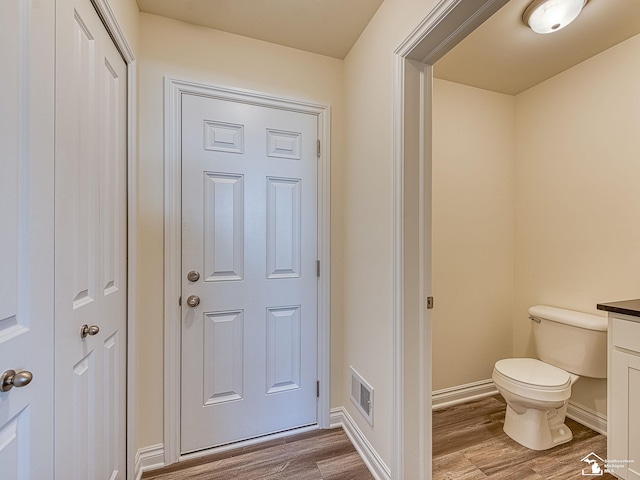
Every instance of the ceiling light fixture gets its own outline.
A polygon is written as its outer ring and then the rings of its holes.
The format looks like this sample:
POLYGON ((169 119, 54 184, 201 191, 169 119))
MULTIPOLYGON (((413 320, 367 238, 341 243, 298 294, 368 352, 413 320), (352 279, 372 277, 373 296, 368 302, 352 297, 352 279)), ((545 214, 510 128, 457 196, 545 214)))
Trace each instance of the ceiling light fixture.
POLYGON ((523 20, 535 33, 544 34, 555 32, 565 27, 577 18, 587 1, 588 0, 534 0, 527 8, 523 15, 523 20))

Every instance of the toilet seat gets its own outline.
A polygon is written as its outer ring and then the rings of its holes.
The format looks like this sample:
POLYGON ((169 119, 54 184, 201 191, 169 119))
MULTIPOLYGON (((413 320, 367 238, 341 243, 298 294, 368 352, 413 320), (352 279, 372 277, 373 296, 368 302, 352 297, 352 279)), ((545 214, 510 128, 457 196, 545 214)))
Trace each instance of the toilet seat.
POLYGON ((494 368, 493 381, 499 386, 521 397, 544 401, 563 401, 568 399, 571 393, 572 375, 566 371, 536 359, 528 358, 512 358, 497 361, 494 368))

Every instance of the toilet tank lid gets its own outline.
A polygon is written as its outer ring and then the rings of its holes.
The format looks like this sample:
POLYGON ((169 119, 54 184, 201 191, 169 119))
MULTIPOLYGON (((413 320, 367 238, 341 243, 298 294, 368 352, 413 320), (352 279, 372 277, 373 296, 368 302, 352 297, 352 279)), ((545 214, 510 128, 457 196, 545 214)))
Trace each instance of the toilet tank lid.
POLYGON ((541 305, 537 305, 529 308, 528 312, 531 317, 552 321, 590 330, 603 331, 607 331, 608 325, 608 321, 606 317, 549 306, 541 305))

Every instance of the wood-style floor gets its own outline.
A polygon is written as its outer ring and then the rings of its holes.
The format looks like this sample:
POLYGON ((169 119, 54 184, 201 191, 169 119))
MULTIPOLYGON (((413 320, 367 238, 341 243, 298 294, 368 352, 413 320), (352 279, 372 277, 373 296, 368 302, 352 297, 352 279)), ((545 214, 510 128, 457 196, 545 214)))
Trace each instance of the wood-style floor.
POLYGON ((499 395, 433 412, 433 480, 474 480, 478 479, 533 480, 575 480, 589 478, 616 479, 608 473, 595 477, 584 477, 581 471, 589 466, 581 460, 592 452, 606 460, 606 437, 570 419, 565 422, 573 432, 574 437, 572 441, 545 451, 540 452, 527 449, 514 441, 503 432, 505 409, 504 400, 499 395))
POLYGON ((288 479, 297 480, 374 480, 372 476, 342 429, 314 431, 265 442, 261 444, 187 461, 158 470, 146 473, 142 478, 148 480, 251 480, 257 479, 272 480, 288 479))
MULTIPOLYGON (((433 412, 433 480, 478 480, 482 479, 527 480, 584 480, 582 470, 588 466, 581 459, 593 452, 602 458, 606 458, 606 437, 595 432, 569 419, 565 421, 575 435, 572 441, 549 450, 540 452, 527 449, 509 438, 502 430, 506 406, 501 396, 497 395, 433 412)), ((143 480, 278 480, 283 479, 306 480, 372 480, 373 478, 342 429, 333 429, 308 432, 222 453, 187 461, 145 474, 143 480)), ((613 475, 605 474, 596 478, 614 480, 613 475)))

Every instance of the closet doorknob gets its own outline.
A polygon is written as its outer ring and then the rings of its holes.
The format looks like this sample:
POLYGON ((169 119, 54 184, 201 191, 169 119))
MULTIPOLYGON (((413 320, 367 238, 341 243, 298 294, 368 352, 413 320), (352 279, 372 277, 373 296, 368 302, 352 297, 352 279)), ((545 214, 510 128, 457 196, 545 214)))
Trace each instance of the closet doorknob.
POLYGON ((93 336, 99 333, 100 330, 98 326, 94 325, 93 326, 89 326, 85 323, 81 328, 81 338, 85 338, 89 335, 93 336))
POLYGON ((13 370, 6 370, 0 378, 0 392, 6 392, 10 391, 14 387, 19 388, 23 387, 27 385, 32 381, 33 377, 32 373, 28 371, 24 371, 17 373, 13 370))

